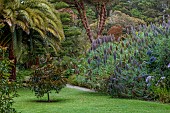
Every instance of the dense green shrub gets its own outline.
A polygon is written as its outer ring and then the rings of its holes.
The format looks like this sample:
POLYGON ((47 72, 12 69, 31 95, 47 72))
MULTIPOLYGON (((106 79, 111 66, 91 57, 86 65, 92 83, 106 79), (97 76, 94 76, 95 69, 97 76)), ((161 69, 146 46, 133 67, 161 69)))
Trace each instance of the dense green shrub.
POLYGON ((122 12, 131 16, 137 17, 144 20, 146 22, 151 23, 149 22, 154 22, 160 20, 162 19, 158 18, 160 16, 169 14, 169 10, 170 8, 169 6, 170 2, 167 1, 169 0, 164 0, 160 1, 156 0, 129 0, 131 1, 127 0, 117 0, 119 1, 112 2, 112 10, 115 11, 113 10, 118 10, 122 12))
MULTIPOLYGON (((12 61, 8 61, 10 60, 2 57, 2 59, 0 59, 0 112, 3 113, 16 113, 16 111, 12 106, 14 102, 13 98, 18 96, 17 91, 17 90, 19 86, 17 82, 12 81, 11 82, 9 78, 10 76, 11 67, 12 65, 12 61)), ((2 54, 4 53, 1 53, 1 50, 3 49, 0 48, 0 54, 2 54)))
MULTIPOLYGON (((151 100, 158 98, 164 98, 159 96, 158 91, 156 93, 155 89, 161 77, 165 77, 164 80, 165 88, 166 97, 169 91, 169 70, 167 67, 170 61, 169 57, 169 41, 170 27, 170 23, 165 23, 165 22, 160 25, 156 25, 152 24, 148 26, 144 25, 143 26, 139 26, 138 31, 131 27, 131 34, 124 40, 116 42, 112 42, 114 38, 106 36, 102 38, 98 39, 92 43, 91 50, 87 53, 86 57, 78 60, 76 70, 78 70, 78 75, 75 79, 77 78, 77 82, 81 82, 80 78, 82 78, 83 83, 87 86, 95 89, 101 91, 107 91, 111 96, 115 97, 119 97, 134 98, 151 100)), ((160 90, 164 91, 164 89, 160 90)))
POLYGON ((161 39, 157 40, 157 45, 153 48, 150 50, 150 54, 148 59, 147 70, 150 75, 154 76, 156 86, 154 87, 154 91, 158 96, 158 100, 162 101, 163 102, 170 102, 170 70, 168 66, 170 63, 170 57, 169 59, 170 51, 170 42, 169 31, 164 31, 164 34, 158 37, 161 39), (152 61, 151 63, 152 58, 154 60, 155 58, 155 61, 152 61))

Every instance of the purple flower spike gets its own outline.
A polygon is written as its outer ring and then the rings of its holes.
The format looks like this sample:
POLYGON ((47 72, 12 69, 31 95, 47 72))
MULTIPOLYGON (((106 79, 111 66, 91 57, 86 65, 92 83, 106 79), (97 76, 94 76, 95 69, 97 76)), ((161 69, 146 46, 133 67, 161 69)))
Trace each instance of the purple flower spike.
POLYGON ((151 50, 148 50, 146 54, 150 56, 151 56, 152 52, 151 50))
POLYGON ((114 51, 113 57, 114 55, 114 60, 116 60, 116 51, 114 51))
POLYGON ((170 62, 168 65, 168 68, 170 68, 170 62))
POLYGON ((150 63, 151 63, 155 61, 156 61, 156 57, 152 56, 150 59, 150 63))

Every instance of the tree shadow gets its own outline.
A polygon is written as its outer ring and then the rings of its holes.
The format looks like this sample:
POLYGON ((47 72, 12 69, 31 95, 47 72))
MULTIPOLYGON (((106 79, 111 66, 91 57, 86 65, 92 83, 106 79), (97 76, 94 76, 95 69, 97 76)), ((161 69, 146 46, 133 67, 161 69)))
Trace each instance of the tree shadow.
POLYGON ((98 92, 92 92, 80 91, 82 92, 78 92, 77 95, 92 96, 107 96, 109 94, 98 92))
POLYGON ((42 103, 63 103, 71 101, 71 99, 53 99, 49 101, 46 99, 41 99, 37 100, 29 100, 29 102, 42 103))

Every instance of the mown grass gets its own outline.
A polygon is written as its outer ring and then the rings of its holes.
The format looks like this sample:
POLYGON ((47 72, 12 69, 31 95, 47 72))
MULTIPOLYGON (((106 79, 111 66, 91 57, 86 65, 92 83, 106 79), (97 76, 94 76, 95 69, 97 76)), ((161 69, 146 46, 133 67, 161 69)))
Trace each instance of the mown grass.
POLYGON ((37 99, 34 95, 34 93, 27 89, 20 89, 19 92, 20 96, 16 98, 15 97, 15 102, 14 107, 15 107, 17 111, 24 113, 170 113, 170 104, 164 104, 155 102, 151 102, 136 100, 123 99, 119 99, 109 98, 111 97, 100 93, 98 93, 86 92, 74 89, 64 88, 59 94, 53 93, 51 95, 51 100, 53 100, 53 101, 49 103, 45 101, 47 100, 46 96, 40 99, 37 99))

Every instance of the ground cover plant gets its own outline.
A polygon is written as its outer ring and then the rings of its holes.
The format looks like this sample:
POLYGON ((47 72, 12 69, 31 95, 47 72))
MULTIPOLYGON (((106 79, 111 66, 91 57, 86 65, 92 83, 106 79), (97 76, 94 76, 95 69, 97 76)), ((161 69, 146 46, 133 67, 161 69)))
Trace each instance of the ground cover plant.
POLYGON ((15 98, 15 102, 14 106, 18 112, 19 111, 20 111, 24 113, 73 113, 118 113, 146 113, 168 113, 170 112, 170 108, 169 104, 164 104, 153 102, 141 101, 137 100, 119 99, 112 99, 108 96, 104 94, 92 92, 86 92, 74 89, 65 88, 64 87, 59 94, 54 93, 56 92, 51 93, 51 99, 55 101, 49 102, 51 103, 46 102, 46 97, 40 98, 42 99, 37 99, 31 91, 27 89, 20 89, 19 92, 20 97, 15 98))

